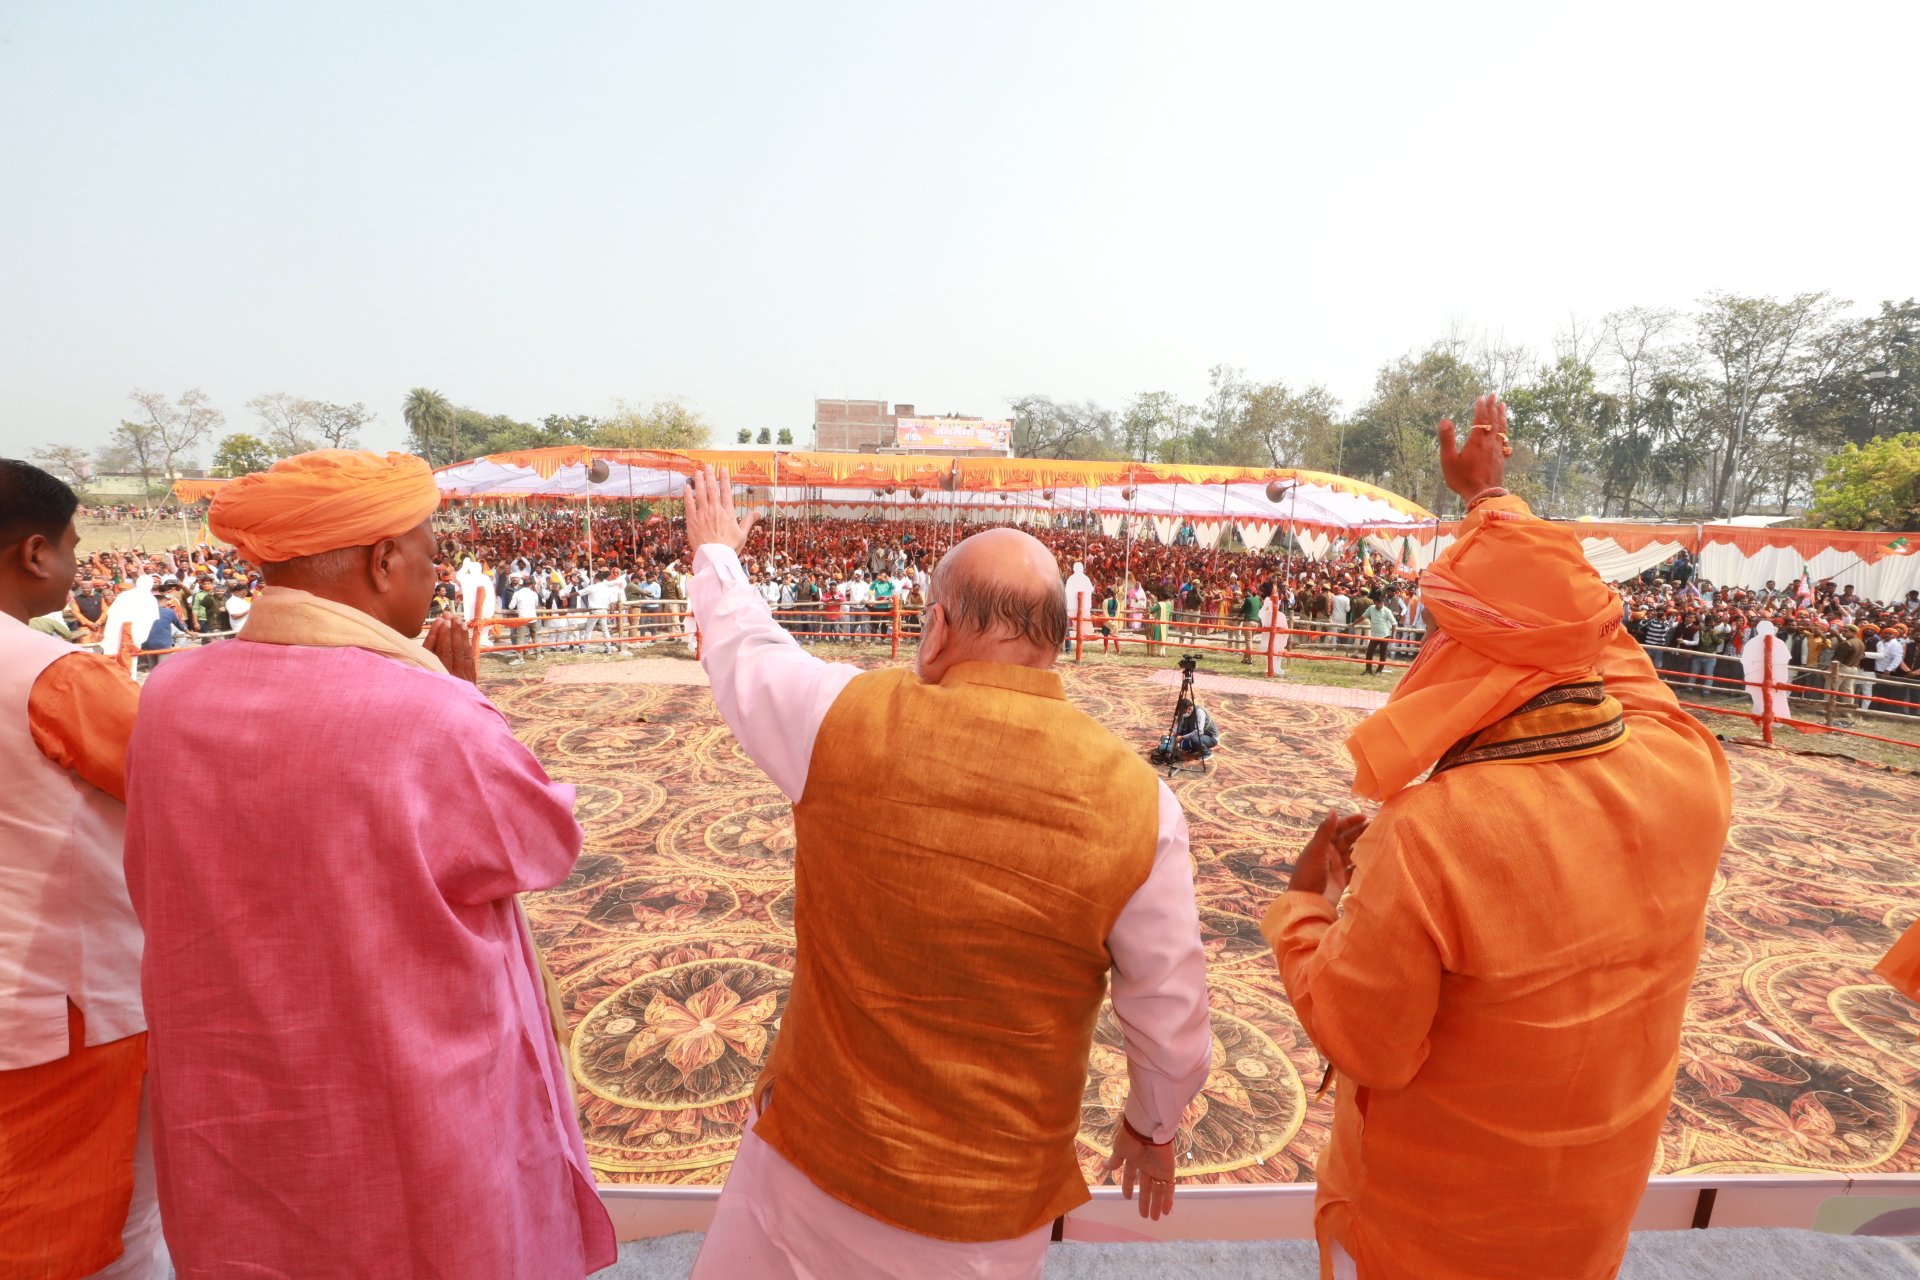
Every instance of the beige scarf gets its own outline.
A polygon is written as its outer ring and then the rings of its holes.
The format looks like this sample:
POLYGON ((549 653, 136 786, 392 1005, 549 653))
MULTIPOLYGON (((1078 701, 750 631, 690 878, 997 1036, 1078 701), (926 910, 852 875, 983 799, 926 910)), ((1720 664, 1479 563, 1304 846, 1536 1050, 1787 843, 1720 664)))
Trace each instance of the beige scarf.
MULTIPOLYGON (((237 639, 250 642, 322 648, 356 647, 420 669, 448 675, 445 666, 417 640, 410 639, 354 607, 297 589, 269 586, 258 596, 237 639)), ((565 1056, 570 1038, 559 988, 533 938, 523 905, 517 895, 514 901, 538 967, 553 1031, 565 1056)))
POLYGON ((253 642, 322 648, 358 647, 405 664, 447 675, 445 666, 417 640, 410 639, 356 608, 297 589, 269 586, 257 597, 237 638, 253 642))

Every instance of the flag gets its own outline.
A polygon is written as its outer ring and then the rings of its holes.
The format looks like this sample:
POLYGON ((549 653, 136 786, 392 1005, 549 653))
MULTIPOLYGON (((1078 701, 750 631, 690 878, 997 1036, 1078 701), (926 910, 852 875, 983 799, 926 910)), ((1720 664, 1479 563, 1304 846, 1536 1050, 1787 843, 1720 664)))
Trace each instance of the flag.
POLYGON ((212 544, 213 539, 208 522, 204 513, 199 539, 201 545, 206 546, 212 544))
POLYGON ((1911 554, 1913 549, 1909 544, 1908 538, 1903 535, 1885 544, 1885 550, 1895 555, 1904 555, 1911 554))
POLYGON ((1364 577, 1370 580, 1373 576, 1369 556, 1366 549, 1364 538, 1356 535, 1352 542, 1352 546, 1356 560, 1364 577))
POLYGON ((1803 604, 1810 604, 1813 598, 1813 587, 1810 575, 1810 566, 1803 561, 1803 571, 1795 587, 1796 598, 1803 604))

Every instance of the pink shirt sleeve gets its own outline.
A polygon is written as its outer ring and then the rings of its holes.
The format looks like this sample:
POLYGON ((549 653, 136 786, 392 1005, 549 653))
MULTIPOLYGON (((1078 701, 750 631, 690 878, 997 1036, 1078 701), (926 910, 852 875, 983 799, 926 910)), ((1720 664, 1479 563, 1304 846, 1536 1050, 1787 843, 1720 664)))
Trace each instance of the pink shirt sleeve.
POLYGON ((500 713, 481 698, 449 719, 450 732, 457 736, 441 760, 435 788, 437 838, 433 842, 433 876, 448 901, 465 907, 478 905, 553 886, 570 874, 581 850, 585 834, 574 817, 575 787, 553 781, 528 749, 515 739, 500 713))
POLYGON ((1122 1027, 1131 1091, 1123 1112, 1136 1131, 1160 1143, 1172 1138, 1184 1111, 1203 1086, 1210 1069, 1211 1045, 1204 953, 1200 937, 1185 819, 1177 800, 1163 782, 1159 784, 1159 836, 1153 869, 1118 917, 1107 941, 1113 958, 1111 997, 1122 1027))
POLYGON ((733 550, 711 543, 696 551, 689 599, 701 631, 701 659, 720 713, 748 755, 792 803, 801 800, 817 732, 833 702, 862 669, 851 665, 829 663, 805 651, 777 622, 747 577, 733 550))

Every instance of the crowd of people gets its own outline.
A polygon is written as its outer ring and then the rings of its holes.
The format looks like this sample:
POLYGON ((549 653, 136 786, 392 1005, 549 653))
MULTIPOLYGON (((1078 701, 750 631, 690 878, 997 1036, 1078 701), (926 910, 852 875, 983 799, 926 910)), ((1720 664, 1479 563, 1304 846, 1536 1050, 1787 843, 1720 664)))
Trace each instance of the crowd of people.
POLYGON ((1873 601, 1856 595, 1854 587, 1807 579, 1783 585, 1770 581, 1757 590, 1717 587, 1698 581, 1692 561, 1684 554, 1619 586, 1628 631, 1646 647, 1662 677, 1676 687, 1700 693, 1737 691, 1742 675, 1740 656, 1747 645, 1768 623, 1785 644, 1790 666, 1775 679, 1797 686, 1803 697, 1830 692, 1843 712, 1854 708, 1920 716, 1920 648, 1912 640, 1920 625, 1920 590, 1909 591, 1901 601, 1873 601))
MULTIPOLYGON (((1171 543, 1113 538, 1088 521, 1064 517, 1061 526, 1026 530, 1053 553, 1064 578, 1077 571, 1090 586, 1079 603, 1084 643, 1098 651, 1134 648, 1156 657, 1183 646, 1238 650, 1249 663, 1266 652, 1266 629, 1277 628, 1276 653, 1303 645, 1348 652, 1367 675, 1412 657, 1427 629, 1418 577, 1371 550, 1352 550, 1329 559, 1200 547, 1184 526, 1171 543)), ((493 619, 484 646, 512 664, 532 653, 690 635, 691 558, 682 523, 655 512, 587 519, 576 509, 473 509, 436 518, 437 584, 429 614, 493 619)), ((1791 667, 1776 677, 1804 700, 1828 690, 1844 724, 1855 710, 1920 715, 1920 591, 1898 601, 1874 601, 1828 581, 1736 589, 1705 583, 1686 552, 1616 586, 1628 631, 1646 647, 1663 679, 1691 695, 1740 693, 1742 650, 1766 621, 1786 643, 1791 667)), ((789 632, 816 643, 857 643, 918 635, 934 563, 974 526, 944 522, 791 516, 757 525, 742 555, 743 570, 789 632)), ((143 672, 168 651, 232 635, 242 626, 260 581, 258 568, 230 548, 206 544, 149 554, 114 548, 87 554, 64 612, 36 625, 114 654, 129 634, 143 672)))

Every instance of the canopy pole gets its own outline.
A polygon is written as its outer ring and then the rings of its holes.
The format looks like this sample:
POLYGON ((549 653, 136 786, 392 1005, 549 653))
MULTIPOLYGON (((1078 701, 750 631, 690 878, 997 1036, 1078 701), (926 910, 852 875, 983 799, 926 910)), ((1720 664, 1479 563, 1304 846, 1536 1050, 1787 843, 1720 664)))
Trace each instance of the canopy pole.
POLYGON ((629 458, 624 464, 628 473, 629 504, 628 513, 629 537, 629 557, 630 565, 637 569, 643 568, 639 565, 638 542, 638 525, 633 488, 633 467, 629 458))
POLYGON ((592 477, 591 472, 592 456, 590 452, 587 456, 585 476, 587 483, 583 495, 585 503, 585 539, 587 546, 587 562, 588 577, 592 578, 594 556, 595 552, 592 523, 592 477))
POLYGON ((1222 526, 1210 549, 1209 578, 1217 577, 1217 559, 1219 551, 1219 544, 1224 536, 1224 528, 1226 519, 1228 492, 1228 482, 1222 480, 1222 489, 1221 518, 1222 526))
POLYGON ((1299 483, 1297 477, 1293 482, 1289 496, 1288 543, 1285 567, 1286 580, 1282 585, 1281 592, 1283 596, 1291 589, 1295 540, 1295 529, 1297 518, 1297 495, 1299 483))
POLYGON ((771 512, 771 525, 769 539, 769 558, 770 562, 778 557, 778 510, 779 506, 778 491, 779 486, 778 473, 779 454, 776 446, 772 456, 771 483, 769 494, 769 504, 771 512))

